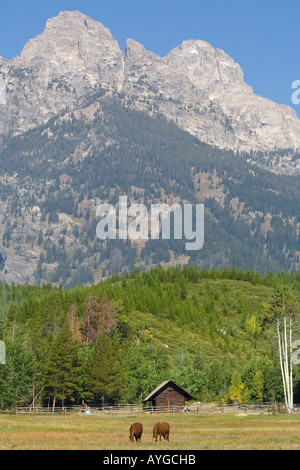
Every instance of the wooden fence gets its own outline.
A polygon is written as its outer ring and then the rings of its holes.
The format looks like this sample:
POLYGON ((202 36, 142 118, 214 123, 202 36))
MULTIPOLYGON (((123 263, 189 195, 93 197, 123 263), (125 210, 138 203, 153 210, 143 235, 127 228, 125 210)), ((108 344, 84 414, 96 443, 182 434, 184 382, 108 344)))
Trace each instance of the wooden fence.
MULTIPOLYGON (((244 404, 220 405, 209 405, 195 404, 183 407, 174 406, 166 407, 158 407, 144 406, 141 404, 136 404, 93 406, 81 406, 59 407, 42 407, 38 406, 16 407, 16 414, 54 414, 66 414, 73 413, 99 415, 122 415, 127 416, 139 414, 180 413, 191 413, 199 415, 228 414, 272 414, 285 413, 285 405, 276 403, 263 403, 255 405, 244 404)), ((294 413, 300 413, 300 405, 295 405, 294 413)))

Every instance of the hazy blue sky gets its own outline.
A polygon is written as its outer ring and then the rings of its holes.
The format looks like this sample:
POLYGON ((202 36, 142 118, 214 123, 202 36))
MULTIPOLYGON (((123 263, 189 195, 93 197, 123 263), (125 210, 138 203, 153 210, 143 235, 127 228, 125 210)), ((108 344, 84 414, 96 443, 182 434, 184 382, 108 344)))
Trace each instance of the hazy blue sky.
POLYGON ((1 0, 0 9, 0 55, 5 58, 11 58, 19 54, 27 41, 43 31, 48 18, 56 15, 63 10, 78 10, 101 22, 108 27, 123 49, 127 38, 131 38, 140 42, 148 49, 162 56, 187 39, 202 39, 223 50, 242 66, 245 76, 245 81, 252 86, 256 93, 280 103, 293 106, 300 117, 300 105, 294 106, 291 101, 292 92, 291 85, 294 80, 300 80, 300 40, 300 0, 187 0, 76 0, 1 0))

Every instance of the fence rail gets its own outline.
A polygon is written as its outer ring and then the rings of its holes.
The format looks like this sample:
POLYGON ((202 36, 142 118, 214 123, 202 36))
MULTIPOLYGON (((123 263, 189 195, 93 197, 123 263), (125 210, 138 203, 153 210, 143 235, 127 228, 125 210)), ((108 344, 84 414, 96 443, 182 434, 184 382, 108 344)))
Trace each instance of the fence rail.
MULTIPOLYGON (((142 404, 136 404, 93 406, 80 406, 54 407, 56 408, 35 406, 19 407, 16 408, 16 414, 50 414, 54 413, 58 414, 77 413, 99 415, 113 415, 115 414, 127 416, 143 413, 149 414, 170 413, 193 413, 198 415, 223 414, 263 414, 268 413, 272 414, 285 413, 285 405, 276 403, 264 403, 253 405, 246 404, 218 405, 210 405, 194 404, 183 407, 174 406, 164 407, 143 406, 142 404)), ((294 412, 300 413, 300 405, 295 405, 294 412)))

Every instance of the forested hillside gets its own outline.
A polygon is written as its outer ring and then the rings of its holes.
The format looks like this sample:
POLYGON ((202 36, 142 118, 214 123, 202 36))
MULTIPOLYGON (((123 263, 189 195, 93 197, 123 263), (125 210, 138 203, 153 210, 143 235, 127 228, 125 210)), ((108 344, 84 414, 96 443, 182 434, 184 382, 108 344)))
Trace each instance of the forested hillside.
MULTIPOLYGON (((7 364, 0 366, 0 406, 6 408, 33 403, 42 405, 88 403, 139 402, 162 381, 172 379, 201 401, 227 402, 238 401, 243 402, 282 401, 283 394, 272 303, 274 292, 288 291, 291 298, 299 305, 300 285, 299 274, 270 274, 263 276, 253 272, 231 268, 207 270, 190 267, 163 269, 159 267, 142 274, 137 268, 129 275, 115 276, 104 282, 88 287, 78 286, 68 289, 47 284, 40 286, 11 286, 2 283, 0 294, 0 337, 7 345, 7 364)), ((300 400, 300 371, 295 365, 295 403, 300 400)), ((299 325, 296 320, 294 334, 299 336, 299 325)))
POLYGON ((19 283, 37 283, 46 281, 71 287, 77 284, 87 284, 100 281, 113 273, 130 272, 137 266, 144 269, 160 264, 164 265, 187 264, 208 268, 234 265, 238 268, 255 270, 263 274, 269 271, 299 270, 299 185, 297 176, 276 175, 251 164, 251 156, 218 149, 201 142, 162 117, 151 118, 144 113, 125 108, 119 99, 106 96, 105 89, 97 93, 89 96, 44 125, 12 138, 4 139, 0 156, 0 235, 2 242, 0 261, 0 276, 3 281, 19 283), (103 201, 116 205, 120 195, 127 195, 130 202, 142 202, 146 205, 173 201, 205 204, 205 246, 200 252, 185 252, 184 240, 151 240, 145 244, 117 241, 102 243, 96 236, 96 209, 103 201))

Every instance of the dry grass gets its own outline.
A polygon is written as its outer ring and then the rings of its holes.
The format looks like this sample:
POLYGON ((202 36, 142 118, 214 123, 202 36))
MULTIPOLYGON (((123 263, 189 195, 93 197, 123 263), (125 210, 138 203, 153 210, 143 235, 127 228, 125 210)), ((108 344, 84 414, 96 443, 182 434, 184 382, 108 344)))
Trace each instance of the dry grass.
POLYGON ((24 416, 0 415, 0 450, 7 450, 80 450, 130 450, 134 449, 145 450, 196 450, 200 449, 215 450, 227 449, 238 450, 271 449, 269 450, 289 449, 300 450, 300 415, 256 416, 234 416, 160 415, 142 415, 130 417, 86 415, 52 416, 24 416), (170 442, 152 442, 152 428, 156 421, 169 421, 171 427, 170 442), (144 433, 140 444, 129 442, 129 426, 137 420, 144 424, 144 433))

